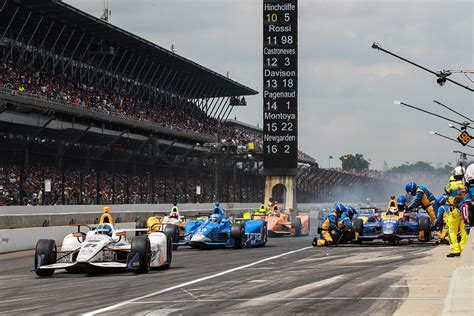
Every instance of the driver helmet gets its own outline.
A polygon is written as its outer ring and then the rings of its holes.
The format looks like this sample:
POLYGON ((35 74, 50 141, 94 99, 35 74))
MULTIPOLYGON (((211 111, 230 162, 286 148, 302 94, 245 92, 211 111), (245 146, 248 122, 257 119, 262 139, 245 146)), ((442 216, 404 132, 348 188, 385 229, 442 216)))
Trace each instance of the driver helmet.
POLYGON ((112 236, 112 227, 110 225, 104 224, 102 224, 98 226, 97 229, 98 234, 102 234, 106 235, 110 237, 112 236))
POLYGON ((398 215, 399 210, 397 209, 399 208, 392 207, 388 209, 387 212, 390 215, 398 215))
POLYGON ((174 206, 171 211, 169 215, 169 218, 174 218, 178 219, 179 218, 179 214, 178 209, 176 206, 174 206))
POLYGON ((414 196, 416 195, 416 192, 418 187, 416 183, 414 182, 410 182, 406 184, 405 188, 406 192, 414 196))
POLYGON ((217 214, 212 214, 209 219, 212 222, 220 222, 220 216, 217 214))
POLYGON ((335 212, 339 215, 341 215, 345 210, 346 212, 346 207, 341 203, 339 203, 335 205, 335 212))

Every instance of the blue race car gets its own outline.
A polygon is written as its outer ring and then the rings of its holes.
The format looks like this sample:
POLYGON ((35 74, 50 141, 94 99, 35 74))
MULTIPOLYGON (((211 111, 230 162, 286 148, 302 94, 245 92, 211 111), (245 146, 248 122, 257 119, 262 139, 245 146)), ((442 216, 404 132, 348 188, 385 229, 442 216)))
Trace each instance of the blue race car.
POLYGON ((377 209, 370 208, 368 209, 361 209, 359 213, 353 218, 352 223, 354 231, 354 241, 359 242, 380 239, 390 244, 394 244, 404 239, 410 240, 417 239, 420 241, 427 242, 431 240, 431 234, 430 230, 431 224, 428 214, 419 211, 413 213, 399 212, 397 208, 390 209, 385 212, 381 212, 377 209))
POLYGON ((234 222, 229 218, 224 210, 216 202, 216 206, 207 219, 203 219, 193 220, 186 223, 184 238, 176 245, 189 245, 194 248, 204 249, 210 247, 228 247, 236 249, 241 249, 245 247, 265 246, 267 239, 267 223, 263 220, 242 220, 239 222, 234 222))

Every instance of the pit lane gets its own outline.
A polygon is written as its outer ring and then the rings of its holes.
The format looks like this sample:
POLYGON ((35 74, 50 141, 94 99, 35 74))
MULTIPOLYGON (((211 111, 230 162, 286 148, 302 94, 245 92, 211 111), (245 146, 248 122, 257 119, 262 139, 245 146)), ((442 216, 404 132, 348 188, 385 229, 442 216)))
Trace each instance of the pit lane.
MULTIPOLYGON (((57 273, 51 278, 38 278, 32 273, 33 255, 32 251, 0 255, 0 314, 34 314, 47 313, 78 314, 96 311, 112 306, 106 314, 237 314, 278 314, 301 313, 324 314, 354 314, 373 313, 392 314, 407 298, 409 289, 403 281, 400 269, 411 267, 413 260, 433 260, 426 255, 435 245, 418 243, 385 248, 382 243, 370 243, 359 245, 342 245, 331 248, 315 248, 303 249, 311 244, 317 222, 313 221, 311 236, 299 238, 278 238, 270 239, 267 247, 241 250, 223 249, 203 251, 184 248, 174 252, 172 269, 162 271, 153 271, 147 275, 137 275, 125 273, 89 276, 80 274, 57 273), (185 286, 180 285, 275 256, 279 257, 185 286), (149 295, 169 288, 173 289, 157 295, 149 295), (120 307, 116 304, 131 300, 120 307), (285 252, 294 252, 281 256, 285 252)), ((432 295, 416 299, 428 301, 442 301, 444 297, 432 295)), ((318 217, 311 213, 313 219, 318 217)))

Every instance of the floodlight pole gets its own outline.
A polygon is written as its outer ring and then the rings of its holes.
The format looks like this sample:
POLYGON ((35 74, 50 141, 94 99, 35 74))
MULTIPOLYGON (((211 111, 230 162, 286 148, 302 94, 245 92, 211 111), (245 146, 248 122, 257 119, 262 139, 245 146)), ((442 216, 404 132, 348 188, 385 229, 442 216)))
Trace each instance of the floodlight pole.
POLYGON ((443 72, 436 72, 418 64, 398 55, 387 50, 381 47, 382 46, 378 43, 374 42, 371 47, 378 50, 386 53, 408 63, 412 65, 428 72, 434 75, 439 78, 444 78, 445 80, 455 84, 463 88, 472 92, 474 92, 474 89, 469 87, 449 78, 448 77, 449 74, 443 74, 443 72))

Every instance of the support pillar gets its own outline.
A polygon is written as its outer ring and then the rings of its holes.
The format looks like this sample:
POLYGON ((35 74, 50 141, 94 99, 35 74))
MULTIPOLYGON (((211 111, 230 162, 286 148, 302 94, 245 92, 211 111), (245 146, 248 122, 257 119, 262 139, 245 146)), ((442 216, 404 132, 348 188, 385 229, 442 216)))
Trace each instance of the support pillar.
POLYGON ((291 213, 297 210, 296 193, 296 176, 265 176, 265 202, 269 201, 269 199, 272 195, 272 190, 273 192, 274 187, 280 184, 284 186, 286 190, 285 191, 285 197, 284 210, 291 213))

